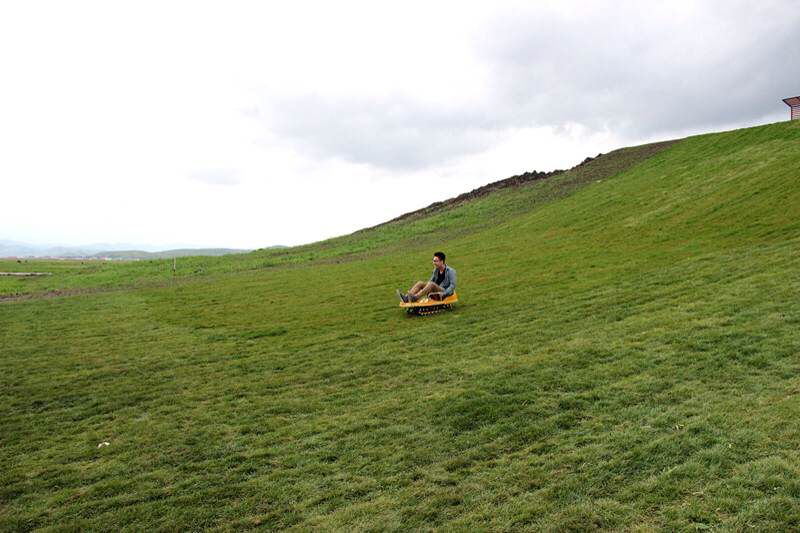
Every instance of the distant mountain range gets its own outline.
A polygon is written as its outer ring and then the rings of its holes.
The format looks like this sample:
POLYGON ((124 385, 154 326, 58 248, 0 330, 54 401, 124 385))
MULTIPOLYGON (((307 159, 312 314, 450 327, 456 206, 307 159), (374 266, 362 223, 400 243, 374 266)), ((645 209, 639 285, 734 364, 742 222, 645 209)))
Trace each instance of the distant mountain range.
POLYGON ((115 259, 119 260, 144 259, 153 259, 202 255, 207 256, 216 256, 250 252, 246 249, 216 248, 183 248, 167 250, 157 250, 150 246, 150 251, 134 249, 138 246, 127 244, 100 244, 76 246, 40 245, 0 239, 0 257, 21 258, 56 258, 79 259, 115 259))

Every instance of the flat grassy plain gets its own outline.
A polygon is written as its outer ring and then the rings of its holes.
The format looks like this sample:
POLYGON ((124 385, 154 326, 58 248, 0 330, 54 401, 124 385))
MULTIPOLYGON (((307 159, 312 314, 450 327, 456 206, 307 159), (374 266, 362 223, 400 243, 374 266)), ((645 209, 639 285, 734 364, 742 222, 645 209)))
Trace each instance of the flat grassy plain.
POLYGON ((432 216, 383 226, 314 245, 219 258, 180 259, 174 277, 170 261, 124 263, 0 262, 0 270, 54 271, 48 278, 0 279, 0 411, 0 529, 324 529, 587 530, 800 529, 800 121, 688 138, 657 150, 641 147, 615 152, 561 176, 492 194, 432 216), (451 312, 423 318, 408 317, 398 309, 393 290, 429 276, 432 251, 443 249, 459 275, 460 304, 451 312))

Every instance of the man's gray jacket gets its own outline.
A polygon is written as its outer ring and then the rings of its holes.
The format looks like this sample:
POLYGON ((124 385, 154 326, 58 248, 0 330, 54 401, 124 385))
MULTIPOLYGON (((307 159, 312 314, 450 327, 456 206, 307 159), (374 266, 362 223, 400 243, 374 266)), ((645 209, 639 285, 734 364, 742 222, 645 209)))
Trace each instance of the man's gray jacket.
MULTIPOLYGON (((440 285, 444 290, 444 296, 446 297, 451 295, 455 292, 456 286, 456 271, 448 265, 445 265, 444 279, 440 285)), ((430 281, 435 283, 437 278, 438 269, 434 268, 430 281)))

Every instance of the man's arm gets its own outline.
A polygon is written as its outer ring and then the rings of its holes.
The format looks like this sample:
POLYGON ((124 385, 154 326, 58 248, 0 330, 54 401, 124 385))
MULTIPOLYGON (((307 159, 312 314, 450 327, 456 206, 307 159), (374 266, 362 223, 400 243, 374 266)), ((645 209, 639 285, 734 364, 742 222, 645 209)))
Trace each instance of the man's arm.
POLYGON ((451 295, 455 292, 456 284, 456 272, 453 268, 448 269, 449 274, 448 278, 449 284, 444 290, 444 297, 447 297, 451 295))

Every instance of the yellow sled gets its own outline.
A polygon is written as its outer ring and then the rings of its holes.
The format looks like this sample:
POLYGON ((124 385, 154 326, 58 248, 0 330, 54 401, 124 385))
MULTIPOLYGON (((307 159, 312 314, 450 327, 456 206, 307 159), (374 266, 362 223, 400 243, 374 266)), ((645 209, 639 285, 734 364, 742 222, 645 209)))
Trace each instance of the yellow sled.
POLYGON ((401 302, 399 306, 405 309, 408 314, 423 315, 427 315, 437 313, 446 310, 451 309, 453 304, 458 301, 457 293, 455 293, 441 300, 437 300, 433 299, 428 296, 421 298, 415 302, 401 302))

